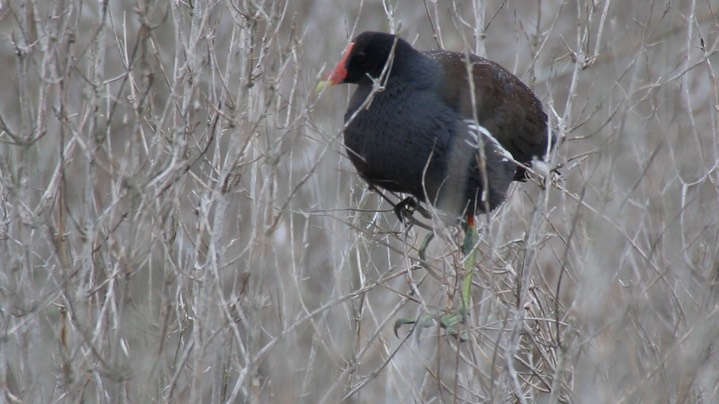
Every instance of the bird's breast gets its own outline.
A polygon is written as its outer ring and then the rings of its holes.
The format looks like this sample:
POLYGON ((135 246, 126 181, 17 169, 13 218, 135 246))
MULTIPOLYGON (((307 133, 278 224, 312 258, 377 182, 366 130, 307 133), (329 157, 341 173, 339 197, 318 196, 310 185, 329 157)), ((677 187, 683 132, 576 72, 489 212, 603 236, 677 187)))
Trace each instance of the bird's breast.
POLYGON ((455 131, 456 119, 452 113, 428 92, 411 90, 406 88, 388 86, 385 90, 371 95, 371 102, 365 103, 371 92, 361 88, 354 94, 345 118, 348 123, 344 135, 344 140, 348 155, 362 176, 371 183, 393 191, 411 193, 423 200, 426 184, 439 180, 445 173, 446 157, 451 135, 455 131))

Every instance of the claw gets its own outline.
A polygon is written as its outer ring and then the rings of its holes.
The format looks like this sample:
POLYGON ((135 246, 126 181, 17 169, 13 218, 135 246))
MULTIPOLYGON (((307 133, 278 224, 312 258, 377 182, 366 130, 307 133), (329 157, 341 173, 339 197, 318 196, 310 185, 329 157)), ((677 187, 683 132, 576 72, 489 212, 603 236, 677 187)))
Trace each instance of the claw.
POLYGON ((394 205, 393 210, 396 215, 401 222, 403 222, 408 218, 412 223, 411 216, 415 211, 420 213, 424 218, 430 219, 431 217, 430 213, 423 207, 422 207, 414 197, 407 197, 394 205))
POLYGON ((393 329, 396 337, 399 338, 398 332, 401 327, 405 325, 412 325, 412 332, 417 331, 417 338, 419 338, 422 329, 428 328, 437 323, 441 329, 445 330, 448 335, 457 338, 460 342, 464 342, 468 340, 468 335, 466 330, 457 331, 456 325, 461 324, 465 324, 465 315, 462 309, 458 312, 446 313, 438 317, 432 314, 425 314, 416 319, 401 318, 395 321, 393 329))

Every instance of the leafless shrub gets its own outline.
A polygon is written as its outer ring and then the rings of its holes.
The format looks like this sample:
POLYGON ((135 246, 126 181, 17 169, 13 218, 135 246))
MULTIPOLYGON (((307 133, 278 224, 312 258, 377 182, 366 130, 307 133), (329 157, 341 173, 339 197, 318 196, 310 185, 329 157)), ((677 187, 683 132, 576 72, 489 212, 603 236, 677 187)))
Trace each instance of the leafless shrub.
POLYGON ((630 2, 386 1, 379 2, 259 1, 82 2, 21 0, 0 3, 1 59, 4 82, 0 101, 0 391, 7 402, 374 402, 638 402, 716 402, 719 395, 717 284, 719 277, 719 99, 716 76, 719 12, 708 0, 630 2), (434 273, 418 268, 417 249, 426 231, 402 227, 386 204, 358 179, 343 153, 340 129, 349 88, 315 93, 316 79, 336 61, 348 38, 366 29, 395 30, 421 48, 443 47, 488 55, 528 82, 542 99, 561 142, 551 161, 563 172, 560 181, 516 185, 507 204, 484 220, 465 343, 445 335, 436 327, 394 337, 395 320, 458 307, 461 262, 459 229, 438 227, 426 264, 434 273))

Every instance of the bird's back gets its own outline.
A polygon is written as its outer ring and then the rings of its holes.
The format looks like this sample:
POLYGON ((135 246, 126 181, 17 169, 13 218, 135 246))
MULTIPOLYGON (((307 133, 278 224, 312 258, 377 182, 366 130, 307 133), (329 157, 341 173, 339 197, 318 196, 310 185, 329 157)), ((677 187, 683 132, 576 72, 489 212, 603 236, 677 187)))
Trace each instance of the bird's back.
MULTIPOLYGON (((549 138, 547 130, 547 117, 540 102, 532 90, 514 75, 496 63, 475 55, 469 55, 472 75, 468 75, 467 56, 463 53, 440 50, 429 50, 421 53, 442 65, 442 76, 438 90, 444 102, 465 119, 477 119, 479 124, 488 130, 499 143, 512 154, 515 160, 526 165, 531 165, 533 159, 542 159, 547 151, 549 138)), ((519 167, 514 180, 525 180, 525 170, 519 167)))

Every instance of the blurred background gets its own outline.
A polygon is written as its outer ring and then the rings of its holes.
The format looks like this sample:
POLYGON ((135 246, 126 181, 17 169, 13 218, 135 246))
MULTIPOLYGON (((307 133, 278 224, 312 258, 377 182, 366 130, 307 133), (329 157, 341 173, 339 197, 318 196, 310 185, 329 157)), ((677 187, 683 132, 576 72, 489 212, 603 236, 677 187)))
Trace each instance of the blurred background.
POLYGON ((719 98, 718 93, 719 5, 709 0, 658 1, 377 0, 64 1, 20 1, 0 2, 0 334, 0 389, 4 402, 326 402, 689 402, 719 402, 719 299, 719 98), (428 271, 418 266, 418 248, 427 231, 401 225, 387 203, 366 188, 347 159, 341 141, 343 116, 352 87, 339 86, 316 93, 317 80, 334 66, 350 39, 365 30, 395 31, 421 49, 467 50, 499 62, 535 89, 560 140, 551 162, 563 175, 547 187, 538 183, 513 184, 507 204, 481 220, 482 228, 470 310, 459 341, 435 325, 419 330, 392 328, 397 320, 458 309, 462 265, 460 228, 440 228, 428 251, 428 271))

